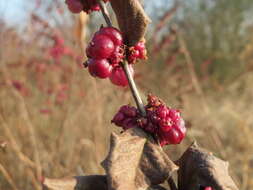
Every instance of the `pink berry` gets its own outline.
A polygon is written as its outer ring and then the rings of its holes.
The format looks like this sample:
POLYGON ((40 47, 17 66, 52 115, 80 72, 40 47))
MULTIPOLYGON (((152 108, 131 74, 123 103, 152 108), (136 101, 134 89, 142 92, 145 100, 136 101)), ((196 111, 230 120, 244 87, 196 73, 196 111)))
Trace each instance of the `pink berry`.
POLYGON ((65 2, 68 6, 69 10, 73 13, 79 13, 83 10, 83 6, 80 0, 66 0, 65 2))
POLYGON ((98 59, 105 59, 110 57, 110 56, 113 52, 115 48, 114 47, 113 41, 108 37, 105 35, 95 35, 91 42, 89 44, 86 51, 87 52, 87 56, 90 57, 98 59))
POLYGON ((115 46, 119 46, 123 44, 123 41, 122 34, 118 29, 111 27, 103 27, 105 28, 101 28, 99 32, 98 30, 98 34, 106 35, 107 36, 113 41, 115 46))
POLYGON ((112 67, 106 59, 90 59, 88 62, 88 68, 91 75, 97 77, 102 78, 106 78, 110 76, 112 71, 112 67))
POLYGON ((203 190, 212 190, 212 187, 205 187, 205 189, 203 190))
MULTIPOLYGON (((112 73, 110 77, 111 82, 116 85, 119 86, 126 86, 128 85, 128 81, 126 76, 122 67, 118 66, 119 67, 114 67, 112 73)), ((134 71, 131 65, 128 65, 129 67, 130 72, 133 76, 134 72, 134 71)))

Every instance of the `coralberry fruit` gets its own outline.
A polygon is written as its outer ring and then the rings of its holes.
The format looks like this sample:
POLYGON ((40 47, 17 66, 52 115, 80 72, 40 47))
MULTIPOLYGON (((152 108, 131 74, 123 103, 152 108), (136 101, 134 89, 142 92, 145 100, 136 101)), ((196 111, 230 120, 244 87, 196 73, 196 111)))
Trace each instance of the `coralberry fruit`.
POLYGON ((113 41, 108 37, 105 35, 96 35, 93 39, 89 44, 87 48, 87 56, 90 57, 94 58, 101 59, 109 58, 114 51, 115 50, 113 41))
MULTIPOLYGON (((84 66, 87 66, 91 75, 96 77, 105 78, 110 77, 110 81, 114 84, 120 86, 124 86, 128 85, 128 81, 123 69, 120 64, 123 62, 124 56, 124 48, 122 35, 120 31, 115 28, 111 27, 105 27, 96 32, 88 46, 86 50, 86 54, 89 59, 84 66)), ((130 72, 133 76, 133 70, 132 66, 129 66, 130 72)))
POLYGON ((121 46, 123 43, 122 33, 117 29, 113 27, 103 27, 105 28, 101 28, 100 31, 99 31, 94 35, 100 35, 100 34, 108 36, 114 43, 115 46, 121 46))
POLYGON ((129 48, 128 52, 128 56, 127 57, 129 63, 134 63, 139 59, 146 59, 146 56, 147 52, 146 54, 145 42, 143 41, 138 42, 135 46, 129 48))
POLYGON ((182 119, 179 111, 168 107, 160 100, 157 97, 149 95, 148 100, 148 105, 145 106, 146 112, 146 117, 142 117, 136 108, 128 106, 122 106, 118 112, 114 117, 112 121, 114 123, 118 126, 123 128, 125 130, 134 127, 139 127, 156 137, 159 142, 162 146, 169 144, 178 144, 182 141, 185 136, 186 130, 184 120, 182 119))
POLYGON ((135 127, 137 124, 135 118, 137 115, 137 109, 134 107, 128 106, 130 105, 124 105, 126 106, 122 106, 112 120, 112 122, 116 124, 116 125, 121 127, 125 130, 135 127))
POLYGON ((106 78, 110 76, 112 71, 112 67, 106 59, 90 59, 87 64, 88 64, 88 68, 91 75, 95 77, 104 78, 106 78))
MULTIPOLYGON (((111 82, 116 85, 119 86, 126 86, 128 85, 128 81, 124 71, 122 67, 120 66, 116 67, 114 67, 112 73, 110 77, 111 82)), ((133 75, 134 73, 134 71, 131 65, 127 65, 129 66, 130 74, 133 75)))

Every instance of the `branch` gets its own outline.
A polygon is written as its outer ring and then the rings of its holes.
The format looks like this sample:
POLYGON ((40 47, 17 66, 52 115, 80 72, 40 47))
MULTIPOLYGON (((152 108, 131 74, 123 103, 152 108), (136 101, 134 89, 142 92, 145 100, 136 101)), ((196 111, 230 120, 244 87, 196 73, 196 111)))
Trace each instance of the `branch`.
POLYGON ((101 1, 99 0, 97 0, 97 1, 99 5, 103 16, 105 20, 105 21, 109 27, 112 27, 112 25, 109 15, 108 11, 105 4, 101 1))
MULTIPOLYGON (((128 65, 128 62, 125 60, 123 63, 123 69, 125 73, 128 80, 129 85, 131 90, 131 92, 133 96, 137 106, 142 116, 146 116, 146 114, 144 106, 141 98, 137 88, 134 80, 131 74, 130 73, 128 65)), ((108 26, 112 26, 111 22, 106 6, 100 1, 99 0, 100 9, 101 7, 102 14, 108 26)))

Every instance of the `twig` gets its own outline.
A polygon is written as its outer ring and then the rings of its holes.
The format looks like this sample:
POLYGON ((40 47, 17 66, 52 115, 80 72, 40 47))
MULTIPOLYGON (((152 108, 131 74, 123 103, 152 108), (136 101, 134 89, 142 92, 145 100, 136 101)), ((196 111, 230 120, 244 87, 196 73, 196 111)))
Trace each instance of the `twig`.
MULTIPOLYGON (((126 60, 124 60, 123 65, 123 69, 125 73, 128 80, 129 85, 131 90, 131 92, 133 96, 137 106, 142 116, 146 116, 146 114, 144 106, 141 98, 135 83, 133 78, 129 70, 128 63, 126 60)), ((104 4, 105 3, 99 2, 100 7, 104 18, 108 26, 112 26, 109 15, 107 9, 104 4)))
POLYGON ((108 11, 104 3, 99 0, 96 1, 98 2, 102 13, 105 20, 107 24, 107 25, 111 27, 112 25, 109 15, 108 11))
POLYGON ((142 100, 140 96, 137 88, 132 75, 129 70, 129 67, 127 61, 124 61, 123 66, 123 68, 127 77, 130 88, 135 101, 138 108, 141 113, 142 116, 145 116, 146 114, 144 106, 142 100))

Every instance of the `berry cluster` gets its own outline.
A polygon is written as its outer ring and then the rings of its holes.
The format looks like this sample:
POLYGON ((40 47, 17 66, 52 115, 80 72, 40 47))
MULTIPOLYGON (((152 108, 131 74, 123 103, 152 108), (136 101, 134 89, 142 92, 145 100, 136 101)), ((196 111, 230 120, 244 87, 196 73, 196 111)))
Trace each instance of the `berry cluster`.
MULTIPOLYGON (((111 27, 104 27, 97 31, 88 46, 86 50, 87 57, 89 58, 85 65, 89 71, 92 76, 97 77, 104 79, 109 77, 112 83, 119 86, 124 86, 128 85, 128 81, 123 69, 120 64, 123 60, 124 56, 124 48, 122 36, 121 32, 115 28, 111 27)), ((129 65, 129 70, 133 76, 133 69, 131 65, 129 65)))
MULTIPOLYGON (((85 11, 83 12, 89 13, 93 11, 99 11, 100 9, 100 7, 96 0, 65 0, 65 2, 68 6, 69 10, 73 13, 80 13, 81 11, 85 11)), ((110 0, 103 0, 104 2, 108 2, 110 0)))
POLYGON ((145 59, 148 57, 146 56, 147 52, 145 46, 145 42, 144 40, 139 42, 134 46, 129 48, 128 51, 127 55, 127 59, 130 64, 134 63, 139 59, 145 59))
POLYGON ((102 27, 98 32, 97 31, 88 46, 86 50, 86 54, 89 59, 85 64, 89 71, 92 76, 97 77, 104 79, 109 77, 112 83, 119 86, 124 86, 128 85, 128 81, 121 64, 126 57, 130 65, 128 65, 130 74, 134 75, 134 71, 132 65, 134 63, 139 59, 145 59, 146 55, 145 42, 143 41, 138 42, 135 46, 128 48, 123 44, 123 40, 121 32, 115 28, 111 27, 102 27))
POLYGON ((186 131, 184 120, 182 119, 179 111, 168 107, 159 99, 155 96, 149 95, 148 98, 148 103, 145 107, 146 113, 146 117, 142 117, 137 109, 133 107, 126 105, 121 107, 117 114, 116 114, 112 120, 112 123, 116 124, 117 126, 121 127, 125 130, 135 127, 139 127, 156 137, 161 145, 162 146, 169 144, 179 144, 183 139, 185 137, 186 131))

